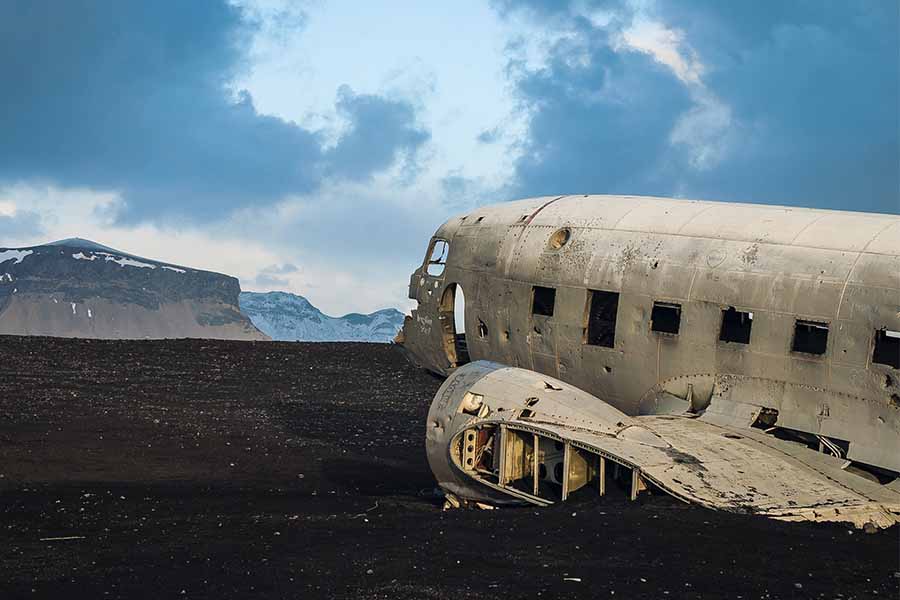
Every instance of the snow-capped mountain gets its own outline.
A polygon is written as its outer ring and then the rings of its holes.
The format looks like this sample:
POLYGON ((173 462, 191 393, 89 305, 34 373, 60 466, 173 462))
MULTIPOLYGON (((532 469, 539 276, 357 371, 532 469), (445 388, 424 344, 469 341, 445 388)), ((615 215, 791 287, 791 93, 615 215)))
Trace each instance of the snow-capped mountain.
POLYGON ((402 325, 404 314, 393 308, 380 310, 370 314, 351 313, 340 317, 332 317, 324 314, 304 297, 286 292, 270 292, 266 293, 240 292, 240 308, 255 326, 274 340, 285 341, 353 341, 386 343, 392 341, 402 325))
POLYGON ((88 240, 72 238, 43 245, 23 248, 0 248, 0 334, 96 338, 206 338, 262 340, 266 339, 238 309, 239 281, 226 275, 169 264, 128 254, 88 240))

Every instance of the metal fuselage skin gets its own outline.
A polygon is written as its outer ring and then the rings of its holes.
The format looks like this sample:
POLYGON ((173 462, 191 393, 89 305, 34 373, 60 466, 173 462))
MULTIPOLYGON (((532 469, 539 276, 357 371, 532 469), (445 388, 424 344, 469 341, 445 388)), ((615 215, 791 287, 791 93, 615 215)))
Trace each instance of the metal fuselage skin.
POLYGON ((746 406, 771 408, 778 427, 828 438, 844 448, 846 459, 900 472, 900 373, 883 354, 875 362, 877 338, 900 330, 900 216, 629 196, 565 196, 536 198, 484 207, 445 222, 433 236, 423 263, 411 276, 409 296, 419 302, 397 339, 422 367, 446 375, 468 360, 488 360, 549 375, 588 392, 629 415, 663 413, 658 398, 674 396, 702 409, 713 396, 732 405, 736 414, 746 406), (593 293, 618 294, 609 325, 614 332, 601 345, 588 336, 593 293), (748 343, 721 340, 724 317, 729 308, 752 317, 748 343), (652 321, 655 305, 676 309, 680 320, 676 333, 656 331, 652 321), (818 353, 797 350, 804 323, 816 326, 825 351, 818 353), (454 299, 461 287, 465 297, 465 346, 460 345, 454 323, 454 299), (428 265, 435 245, 445 242, 450 246, 444 264, 428 265), (551 313, 536 307, 535 294, 545 293, 554 289, 551 313))

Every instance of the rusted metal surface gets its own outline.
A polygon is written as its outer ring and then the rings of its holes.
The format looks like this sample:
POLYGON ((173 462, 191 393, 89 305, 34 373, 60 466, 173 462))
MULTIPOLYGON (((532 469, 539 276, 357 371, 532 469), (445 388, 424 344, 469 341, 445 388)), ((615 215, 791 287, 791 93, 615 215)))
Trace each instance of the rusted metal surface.
POLYGON ((420 267, 411 277, 409 293, 419 303, 401 332, 403 345, 421 366, 446 376, 470 360, 489 360, 558 378, 629 416, 692 413, 711 426, 749 429, 762 414, 774 429, 835 444, 843 460, 876 470, 882 479, 900 471, 900 379, 890 333, 900 331, 900 216, 624 196, 567 196, 538 198, 486 207, 449 220, 437 230, 420 267), (461 288, 466 293, 464 346, 453 323, 454 295, 461 288), (450 246, 438 275, 429 275, 426 261, 438 241, 450 246))

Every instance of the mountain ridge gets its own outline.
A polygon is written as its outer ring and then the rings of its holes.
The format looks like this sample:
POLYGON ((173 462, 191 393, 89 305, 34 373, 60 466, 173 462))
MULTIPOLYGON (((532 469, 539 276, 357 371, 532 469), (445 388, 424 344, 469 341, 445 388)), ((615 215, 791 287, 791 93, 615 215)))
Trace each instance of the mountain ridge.
POLYGON ((236 277, 140 257, 82 238, 70 238, 46 244, 13 248, 0 246, 0 334, 118 339, 183 337, 260 340, 266 339, 239 310, 238 301, 240 286, 236 277))
POLYGON ((258 329, 276 341, 355 341, 379 343, 391 342, 402 325, 404 314, 395 308, 386 308, 366 314, 353 312, 337 317, 327 315, 301 295, 280 291, 262 292, 242 291, 239 296, 240 309, 258 329))

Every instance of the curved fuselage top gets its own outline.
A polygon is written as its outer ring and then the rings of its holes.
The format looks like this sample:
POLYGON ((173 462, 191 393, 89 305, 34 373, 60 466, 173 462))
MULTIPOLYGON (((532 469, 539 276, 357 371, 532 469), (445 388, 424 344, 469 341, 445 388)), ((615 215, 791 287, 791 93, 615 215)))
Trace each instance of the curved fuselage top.
POLYGON ((464 290, 468 356, 536 370, 569 382, 633 415, 641 411, 648 398, 663 392, 702 403, 714 396, 740 406, 747 404, 777 409, 779 426, 850 442, 852 459, 900 471, 900 375, 889 356, 900 327, 900 217, 893 215, 630 196, 561 196, 530 199, 484 207, 445 222, 435 234, 423 264, 412 276, 409 295, 419 303, 403 331, 404 344, 425 367, 445 374, 459 363, 453 351, 452 296, 460 287, 464 290), (427 265, 434 243, 443 240, 450 244, 445 264, 431 276, 427 265), (724 321, 738 315, 744 338, 724 332, 724 321), (604 336, 593 335, 594 327, 607 328, 604 336))

